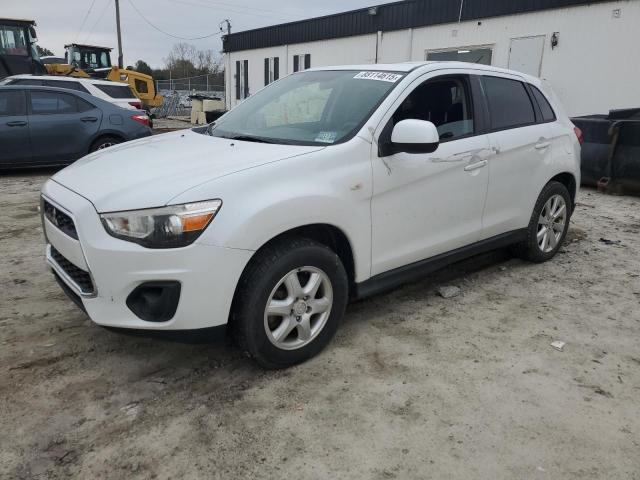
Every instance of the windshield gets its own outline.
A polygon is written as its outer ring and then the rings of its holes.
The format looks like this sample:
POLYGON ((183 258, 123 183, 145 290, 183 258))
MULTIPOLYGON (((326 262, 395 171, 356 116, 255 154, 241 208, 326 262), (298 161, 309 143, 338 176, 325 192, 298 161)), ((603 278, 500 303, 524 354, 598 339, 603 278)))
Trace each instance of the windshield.
POLYGON ((386 72, 334 71, 311 71, 291 75, 276 82, 244 101, 224 116, 209 129, 212 136, 273 143, 308 145, 323 145, 339 143, 353 137, 386 96, 404 75, 386 72))
POLYGON ((4 25, 0 25, 0 54, 7 55, 28 56, 29 48, 29 43, 27 37, 25 36, 26 32, 26 28, 20 26, 4 25))
POLYGON ((111 66, 110 55, 108 51, 83 47, 73 47, 70 49, 71 53, 71 57, 70 61, 72 65, 78 68, 92 70, 103 68, 110 68, 111 66))

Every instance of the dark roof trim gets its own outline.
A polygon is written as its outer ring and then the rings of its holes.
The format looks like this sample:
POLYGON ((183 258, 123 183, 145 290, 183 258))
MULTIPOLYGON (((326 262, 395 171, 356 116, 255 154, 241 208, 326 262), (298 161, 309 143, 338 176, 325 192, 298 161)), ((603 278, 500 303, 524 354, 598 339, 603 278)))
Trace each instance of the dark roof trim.
POLYGON ((5 25, 19 26, 28 25, 33 25, 35 26, 36 24, 34 20, 24 19, 4 18, 0 18, 0 24, 5 25))
POLYGON ((323 40, 374 33, 378 31, 389 31, 455 22, 481 19, 485 18, 603 2, 612 0, 406 0, 377 6, 375 15, 369 14, 370 8, 366 8, 288 23, 235 33, 223 37, 223 52, 230 52, 323 40))

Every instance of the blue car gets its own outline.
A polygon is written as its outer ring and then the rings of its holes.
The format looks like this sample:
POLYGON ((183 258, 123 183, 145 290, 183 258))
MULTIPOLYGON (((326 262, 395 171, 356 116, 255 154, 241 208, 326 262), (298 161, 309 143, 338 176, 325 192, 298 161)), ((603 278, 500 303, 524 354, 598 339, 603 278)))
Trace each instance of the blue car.
POLYGON ((152 135, 149 118, 145 112, 124 109, 85 93, 52 87, 26 86, 0 86, 0 169, 47 166, 67 165, 91 152, 124 142, 152 135))

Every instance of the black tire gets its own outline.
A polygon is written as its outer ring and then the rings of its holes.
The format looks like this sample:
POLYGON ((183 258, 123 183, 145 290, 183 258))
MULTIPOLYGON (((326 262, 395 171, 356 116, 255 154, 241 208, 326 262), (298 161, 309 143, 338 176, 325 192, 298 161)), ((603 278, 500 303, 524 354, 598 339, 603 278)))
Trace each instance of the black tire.
POLYGON ((566 237, 572 212, 572 201, 569 193, 565 185, 555 181, 551 181, 544 187, 535 204, 527 230, 526 240, 513 246, 513 253, 517 256, 526 260, 537 263, 544 262, 554 257, 557 252, 562 245, 566 237), (540 247, 537 240, 538 228, 538 220, 545 205, 550 198, 555 195, 559 195, 563 197, 566 207, 566 219, 562 233, 554 248, 548 252, 544 252, 540 247))
POLYGON ((104 136, 106 137, 101 137, 94 141, 91 146, 89 152, 91 153, 117 144, 122 143, 122 140, 116 137, 110 136, 104 136))
POLYGON ((268 245, 256 254, 243 274, 238 286, 234 302, 231 330, 236 341, 242 349, 262 367, 272 369, 288 367, 302 362, 318 354, 329 342, 334 335, 343 316, 348 299, 348 278, 340 258, 328 247, 309 239, 298 237, 287 237, 268 245), (333 302, 324 325, 308 344, 292 350, 279 349, 269 338, 265 324, 265 310, 273 292, 283 277, 294 270, 304 267, 314 267, 325 273, 331 284, 333 302))

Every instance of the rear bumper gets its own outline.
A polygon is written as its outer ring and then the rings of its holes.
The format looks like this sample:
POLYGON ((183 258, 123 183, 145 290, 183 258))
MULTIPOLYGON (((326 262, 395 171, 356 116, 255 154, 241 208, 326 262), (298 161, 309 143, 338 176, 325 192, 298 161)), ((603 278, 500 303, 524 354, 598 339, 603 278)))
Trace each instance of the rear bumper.
POLYGON ((162 330, 184 330, 214 327, 227 323, 235 288, 242 272, 252 255, 251 251, 212 246, 195 243, 185 248, 161 250, 148 249, 133 243, 120 240, 107 234, 94 207, 89 201, 53 181, 48 181, 43 188, 43 198, 72 217, 79 239, 72 239, 46 218, 42 218, 47 242, 47 261, 67 294, 84 309, 90 318, 97 324, 111 327, 162 330), (180 286, 177 307, 170 319, 161 322, 142 320, 127 304, 127 300, 135 289, 149 282, 177 282, 180 286))

